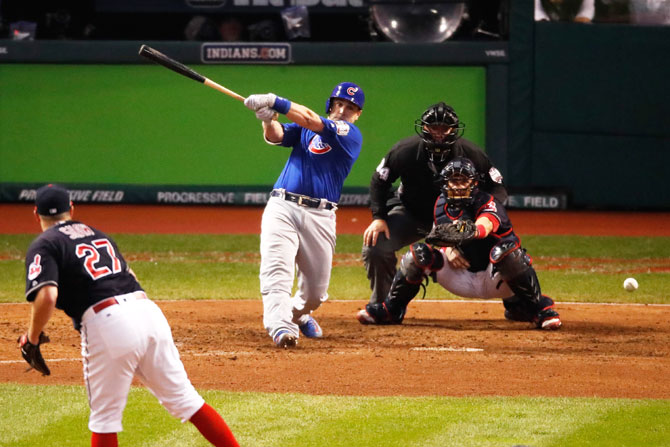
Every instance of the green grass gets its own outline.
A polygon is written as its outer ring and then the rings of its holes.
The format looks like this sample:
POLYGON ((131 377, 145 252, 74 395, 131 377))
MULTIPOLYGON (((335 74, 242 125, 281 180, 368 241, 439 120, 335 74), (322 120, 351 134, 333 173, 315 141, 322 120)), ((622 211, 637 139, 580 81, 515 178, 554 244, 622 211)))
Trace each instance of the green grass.
MULTIPOLYGON (((570 446, 667 446, 670 439, 670 400, 652 400, 573 398, 527 398, 376 397, 314 396, 294 394, 236 393, 210 390, 201 392, 206 400, 220 412, 243 446, 326 447, 380 447, 410 446, 433 447, 465 446, 490 447, 525 445, 537 447, 570 446)), ((87 426, 88 411, 84 388, 77 386, 22 386, 0 383, 0 445, 7 447, 32 446, 87 446, 90 438, 87 426)), ((182 424, 170 416, 149 392, 142 388, 132 388, 124 416, 124 431, 119 434, 119 445, 136 446, 209 446, 191 424, 182 424)))
MULTIPOLYGON (((638 400, 626 399, 495 397, 475 398, 426 397, 372 397, 314 396, 291 394, 237 393, 210 390, 202 392, 207 401, 221 412, 242 446, 328 447, 351 446, 490 447, 522 445, 537 447, 590 446, 670 446, 670 400, 638 400)), ((527 236, 522 242, 533 256, 544 291, 560 301, 670 303, 670 274, 653 266, 666 265, 670 255, 670 238, 635 238, 556 236, 527 236), (626 276, 636 276, 641 288, 635 293, 625 292, 621 285, 626 276)), ((182 235, 123 235, 114 236, 147 290, 155 299, 258 299, 258 236, 182 235)), ((41 386, 0 384, 0 445, 9 447, 28 446, 89 446, 88 411, 85 389, 80 386, 41 386)), ((133 388, 124 415, 124 431, 119 434, 120 446, 208 446, 192 425, 173 419, 144 388, 133 388)), ((337 248, 339 263, 334 267, 329 293, 334 299, 368 299, 368 285, 360 258, 361 236, 340 235, 337 248)), ((0 302, 23 302, 23 256, 34 235, 0 235, 0 302)), ((426 298, 445 299, 454 298, 438 286, 430 285, 426 298)))
MULTIPOLYGON (((628 237, 532 236, 523 237, 523 244, 534 258, 543 291, 558 301, 593 302, 605 302, 670 303, 670 237, 628 237), (640 284, 640 289, 634 293, 625 292, 622 287, 623 279, 634 275, 640 284)), ((139 277, 144 288, 156 299, 259 299, 258 266, 259 235, 135 235, 121 234, 114 237, 139 277)), ((336 251, 337 256, 329 290, 330 299, 367 299, 369 295, 368 281, 360 259, 362 237, 357 235, 339 235, 336 251)), ((34 235, 0 235, 0 302, 23 302, 23 256, 34 235)), ((457 298, 433 283, 427 290, 426 299, 450 299, 457 298)))

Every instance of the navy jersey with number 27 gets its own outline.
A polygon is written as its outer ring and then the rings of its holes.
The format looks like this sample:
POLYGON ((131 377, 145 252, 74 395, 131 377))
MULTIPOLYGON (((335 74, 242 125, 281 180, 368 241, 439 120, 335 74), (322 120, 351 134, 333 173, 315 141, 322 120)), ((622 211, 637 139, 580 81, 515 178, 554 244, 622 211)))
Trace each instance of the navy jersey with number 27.
POLYGON ((34 300, 39 289, 46 285, 58 286, 58 298, 56 306, 72 318, 77 328, 85 310, 92 305, 108 297, 142 290, 114 241, 105 234, 91 227, 76 221, 64 221, 46 230, 31 243, 26 256, 26 298, 29 302, 34 300))

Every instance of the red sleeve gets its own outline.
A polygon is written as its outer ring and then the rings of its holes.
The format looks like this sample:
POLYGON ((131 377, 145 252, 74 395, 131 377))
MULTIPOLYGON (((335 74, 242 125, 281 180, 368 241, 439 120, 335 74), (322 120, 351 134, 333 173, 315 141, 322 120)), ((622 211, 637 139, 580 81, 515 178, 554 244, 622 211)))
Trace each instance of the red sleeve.
POLYGON ((498 229, 500 225, 500 222, 497 216, 493 214, 489 213, 484 213, 480 215, 479 214, 478 219, 482 217, 483 217, 487 219, 492 223, 493 227, 491 233, 495 233, 498 229))

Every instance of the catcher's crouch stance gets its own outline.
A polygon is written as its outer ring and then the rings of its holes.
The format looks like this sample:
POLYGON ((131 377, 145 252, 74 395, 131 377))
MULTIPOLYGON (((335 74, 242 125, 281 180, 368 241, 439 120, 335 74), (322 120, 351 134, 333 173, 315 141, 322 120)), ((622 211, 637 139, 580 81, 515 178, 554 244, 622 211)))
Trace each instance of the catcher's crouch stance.
POLYGON ((425 279, 431 274, 447 291, 459 296, 469 298, 502 298, 505 309, 505 318, 512 321, 531 322, 539 329, 551 330, 560 328, 562 323, 551 298, 542 295, 539 282, 530 257, 522 247, 503 205, 491 195, 477 188, 478 175, 472 162, 468 159, 458 157, 449 162, 440 174, 442 192, 435 203, 435 224, 425 243, 412 244, 408 253, 403 256, 388 295, 383 303, 369 304, 356 315, 361 324, 401 324, 408 304, 418 293, 425 279), (443 247, 438 250, 430 245, 443 247))

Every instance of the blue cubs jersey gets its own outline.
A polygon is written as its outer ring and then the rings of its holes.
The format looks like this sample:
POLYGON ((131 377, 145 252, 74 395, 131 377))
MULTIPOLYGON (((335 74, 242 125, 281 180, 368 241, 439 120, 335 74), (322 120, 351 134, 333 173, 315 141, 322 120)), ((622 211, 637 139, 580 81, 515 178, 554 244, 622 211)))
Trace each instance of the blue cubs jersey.
POLYGON ((283 124, 284 130, 284 137, 280 145, 293 148, 286 164, 273 188, 283 188, 287 191, 316 198, 324 198, 332 202, 337 202, 340 197, 343 184, 361 151, 362 143, 362 136, 359 129, 354 124, 344 121, 334 121, 321 117, 325 128, 318 134, 293 123, 283 124))

